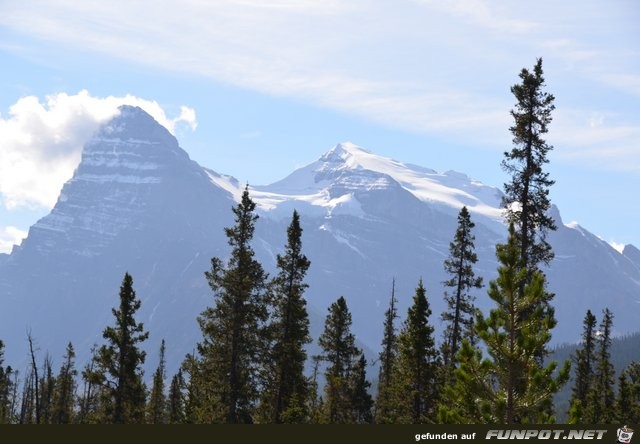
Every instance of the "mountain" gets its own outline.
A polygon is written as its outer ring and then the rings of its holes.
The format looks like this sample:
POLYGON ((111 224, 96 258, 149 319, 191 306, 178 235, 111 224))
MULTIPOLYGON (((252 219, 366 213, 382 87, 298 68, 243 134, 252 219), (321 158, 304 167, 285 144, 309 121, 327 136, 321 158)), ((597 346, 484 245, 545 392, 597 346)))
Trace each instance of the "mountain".
MULTIPOLYGON (((231 209, 244 187, 233 178, 199 166, 180 148, 175 138, 141 109, 125 106, 113 120, 102 127, 84 147, 82 159, 72 178, 65 185, 53 210, 30 228, 28 238, 8 256, 0 256, 0 336, 7 345, 6 362, 15 362, 26 355, 26 332, 30 328, 41 349, 59 359, 68 340, 73 342, 83 363, 92 344, 102 342, 101 330, 112 321, 111 308, 117 304, 118 289, 125 271, 131 272, 142 306, 139 316, 152 335, 147 345, 149 368, 154 367, 160 340, 166 338, 169 371, 174 371, 185 353, 192 351, 200 337, 196 317, 213 299, 202 273, 209 269, 211 256, 228 257, 229 249, 222 229, 232 223, 231 209)), ((258 206, 260 215, 253 244, 258 259, 273 273, 276 255, 282 251, 293 208, 299 211, 303 228, 303 249, 311 261, 307 294, 312 320, 312 337, 318 338, 329 304, 344 294, 352 311, 354 332, 373 358, 380 344, 382 319, 390 294, 393 277, 403 318, 419 278, 423 278, 433 311, 432 320, 439 327, 439 315, 443 310, 443 263, 456 227, 456 215, 463 204, 468 207, 476 224, 477 273, 488 281, 496 276, 495 244, 504 240, 507 233, 501 218, 501 191, 453 171, 444 173, 378 156, 348 142, 336 145, 313 163, 268 186, 252 187, 251 194, 258 206)), ((615 332, 620 334, 636 330, 640 311, 640 262, 637 248, 628 245, 623 255, 577 224, 563 224, 558 208, 551 211, 560 229, 549 237, 557 256, 547 272, 559 322, 553 333, 554 343, 577 342, 586 308, 598 313, 607 305, 616 315, 615 332)), ((485 310, 491 307, 485 290, 477 292, 477 304, 485 310)))
POLYGON ((142 301, 141 318, 153 335, 149 344, 150 357, 154 356, 163 336, 174 349, 191 350, 198 332, 195 317, 211 298, 203 274, 212 255, 224 255, 223 242, 213 242, 231 222, 230 208, 234 204, 227 193, 212 184, 207 173, 182 150, 173 136, 139 108, 123 107, 119 115, 106 125, 85 145, 81 161, 72 178, 64 186, 53 210, 30 228, 28 236, 20 247, 16 247, 0 268, 0 293, 2 309, 0 315, 0 335, 7 345, 7 357, 24 357, 26 332, 31 330, 43 354, 47 349, 55 359, 62 355, 62 345, 73 340, 81 363, 85 359, 92 344, 102 342, 101 333, 104 326, 113 322, 111 308, 118 305, 118 289, 126 270, 134 276, 134 287, 142 301))

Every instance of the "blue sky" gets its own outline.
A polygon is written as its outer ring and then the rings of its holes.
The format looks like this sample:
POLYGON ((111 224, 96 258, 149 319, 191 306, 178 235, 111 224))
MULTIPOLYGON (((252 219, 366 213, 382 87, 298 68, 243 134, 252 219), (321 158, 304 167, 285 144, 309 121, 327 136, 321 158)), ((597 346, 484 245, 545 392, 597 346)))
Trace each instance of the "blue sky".
POLYGON ((480 1, 286 0, 150 1, 118 2, 59 0, 54 2, 2 0, 0 8, 0 251, 7 251, 52 206, 60 188, 78 162, 82 141, 123 102, 141 105, 172 130, 191 157, 203 165, 253 184, 271 183, 315 159, 338 142, 351 141, 381 155, 443 171, 453 169, 492 185, 500 186, 507 178, 500 168, 503 151, 510 149, 509 112, 515 102, 508 88, 518 81, 518 72, 542 56, 548 91, 556 96, 556 110, 547 141, 555 147, 548 170, 557 182, 550 193, 566 222, 576 221, 608 242, 640 244, 640 7, 636 1, 480 1))

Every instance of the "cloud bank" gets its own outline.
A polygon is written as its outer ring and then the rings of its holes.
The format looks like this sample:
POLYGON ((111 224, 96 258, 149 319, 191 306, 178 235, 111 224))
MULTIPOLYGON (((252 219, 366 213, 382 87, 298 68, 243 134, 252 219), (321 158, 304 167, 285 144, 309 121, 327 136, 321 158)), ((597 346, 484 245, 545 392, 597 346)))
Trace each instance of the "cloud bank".
POLYGON ((386 2, 382 0, 271 0, 165 1, 160 8, 151 0, 113 4, 96 0, 21 1, 7 0, 0 5, 0 24, 30 37, 121 59, 150 68, 193 74, 264 93, 286 97, 356 115, 386 126, 416 132, 435 134, 466 145, 503 151, 508 143, 509 109, 514 105, 508 87, 517 81, 516 75, 523 66, 531 67, 539 55, 544 57, 550 92, 557 93, 557 109, 575 109, 552 125, 560 143, 554 143, 565 160, 602 168, 640 171, 637 152, 640 123, 637 103, 640 54, 634 44, 640 37, 638 32, 639 10, 621 2, 605 4, 597 0, 586 0, 580 3, 539 0, 533 8, 526 2, 506 2, 486 0, 386 2), (609 115, 597 129, 590 125, 592 113, 609 115), (589 95, 609 97, 605 100, 584 101, 589 95), (624 116, 615 113, 623 107, 624 116))

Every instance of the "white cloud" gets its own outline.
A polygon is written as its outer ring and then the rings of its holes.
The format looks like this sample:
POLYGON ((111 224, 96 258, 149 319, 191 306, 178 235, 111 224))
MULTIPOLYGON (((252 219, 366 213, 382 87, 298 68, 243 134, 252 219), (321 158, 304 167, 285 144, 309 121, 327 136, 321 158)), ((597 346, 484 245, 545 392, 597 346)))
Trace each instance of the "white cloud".
POLYGON ((23 239, 27 238, 27 232, 18 228, 11 226, 5 227, 0 227, 0 253, 10 253, 14 245, 20 245, 23 239))
MULTIPOLYGON (((54 42, 156 68, 204 76, 222 82, 342 111, 389 126, 446 136, 453 141, 504 150, 508 144, 509 110, 513 103, 508 87, 517 81, 517 72, 524 66, 532 66, 537 56, 543 56, 550 91, 558 96, 557 110, 582 107, 581 113, 592 115, 594 106, 584 97, 597 94, 604 113, 617 109, 619 97, 604 99, 611 90, 638 95, 638 59, 630 32, 638 28, 627 6, 586 0, 583 7, 551 0, 539 0, 533 8, 528 2, 505 2, 486 0, 388 2, 372 0, 271 0, 165 1, 160 8, 152 1, 114 3, 95 0, 22 1, 5 0, 0 7, 0 24, 50 43, 54 42), (562 83, 564 90, 558 92, 554 85, 562 83)), ((640 122, 637 117, 627 122, 606 120, 600 125, 585 125, 583 119, 562 123, 560 115, 551 128, 561 139, 549 141, 566 152, 565 159, 584 158, 612 169, 638 169, 637 145, 640 122)), ((191 121, 188 113, 180 113, 184 121, 191 121)), ((636 116, 637 105, 627 105, 636 116)))
POLYGON ((600 111, 589 112, 581 109, 556 110, 556 116, 548 138, 555 147, 554 155, 565 162, 576 163, 597 168, 633 172, 640 172, 640 124, 627 122, 615 113, 600 111))
POLYGON ((611 241, 610 243, 609 241, 610 246, 612 247, 620 253, 622 253, 625 247, 625 244, 616 242, 615 241, 611 241))
POLYGON ((197 124, 194 110, 183 105, 177 118, 169 118, 160 104, 130 95, 119 97, 93 97, 85 90, 73 95, 62 93, 47 96, 43 103, 35 96, 23 97, 10 107, 8 115, 0 115, 0 196, 6 208, 11 209, 22 206, 52 208, 65 181, 69 179, 80 160, 82 147, 99 125, 117 114, 117 107, 124 104, 139 106, 144 109, 169 130, 174 133, 177 124, 184 122, 194 130, 197 124))

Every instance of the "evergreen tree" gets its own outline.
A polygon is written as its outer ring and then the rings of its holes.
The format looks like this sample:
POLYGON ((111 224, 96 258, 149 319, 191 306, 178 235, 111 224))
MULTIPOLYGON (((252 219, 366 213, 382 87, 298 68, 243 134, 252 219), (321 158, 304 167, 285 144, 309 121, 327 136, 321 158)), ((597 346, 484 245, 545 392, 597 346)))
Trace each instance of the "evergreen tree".
POLYGON ((302 230, 298 213, 294 210, 291 222, 287 230, 287 242, 284 255, 278 255, 276 260, 278 271, 270 286, 272 303, 274 308, 273 319, 269 329, 269 334, 273 342, 267 362, 266 376, 267 382, 262 395, 262 417, 265 422, 276 423, 304 421, 308 416, 306 409, 309 392, 309 383, 304 374, 304 367, 307 356, 304 346, 311 341, 309 334, 309 323, 304 292, 308 285, 303 281, 311 263, 302 252, 302 244, 301 240, 302 230))
POLYGON ((458 224, 453 241, 449 247, 449 256, 444 263, 445 272, 451 277, 443 283, 446 287, 452 291, 445 291, 445 300, 447 304, 447 311, 442 313, 442 319, 445 323, 444 338, 442 346, 442 353, 443 363, 449 380, 453 375, 453 370, 456 366, 456 357, 459 350, 462 338, 466 338, 473 344, 475 340, 473 329, 474 316, 475 312, 474 299, 469 290, 482 288, 482 278, 475 276, 473 266, 478 260, 475 251, 475 237, 471 231, 475 226, 471 219, 470 214, 465 205, 460 211, 458 217, 458 224))
POLYGON ((419 423, 434 422, 436 418, 439 394, 438 371, 440 360, 438 352, 435 346, 434 328, 429 321, 431 310, 426 296, 426 292, 421 278, 413 298, 413 304, 408 310, 407 317, 398 338, 398 353, 397 364, 394 371, 394 376, 397 396, 396 400, 398 411, 397 422, 415 424, 419 423))
POLYGON ((611 331, 613 323, 613 314, 608 308, 604 310, 597 337, 598 344, 596 353, 597 363, 594 376, 593 386, 587 396, 586 407, 584 410, 584 422, 589 423, 612 423, 615 419, 615 413, 614 409, 615 399, 614 387, 615 375, 615 371, 611 361, 610 353, 612 340, 611 335, 611 331))
POLYGON ((56 383, 52 368, 52 361, 49 355, 46 355, 44 363, 42 376, 39 385, 41 389, 40 394, 40 401, 39 401, 41 413, 40 423, 45 424, 49 424, 52 422, 53 400, 56 383))
POLYGON ((380 364, 378 383, 378 392, 375 405, 375 423, 390 423, 394 422, 396 407, 396 401, 393 395, 393 371, 397 358, 397 336, 395 324, 395 319, 398 318, 396 305, 397 301, 395 294, 395 278, 392 283, 392 288, 389 307, 385 313, 384 332, 382 343, 382 350, 379 356, 380 364))
POLYGON ((324 404, 321 396, 319 396, 318 389, 319 389, 318 380, 319 365, 322 360, 322 356, 316 355, 312 357, 313 365, 313 369, 310 384, 310 396, 308 402, 309 419, 311 424, 317 424, 322 423, 323 418, 324 404))
POLYGON ((624 424, 640 424, 640 363, 635 361, 630 363, 623 373, 620 376, 617 401, 617 422, 624 424), (624 383, 622 382, 624 378, 624 383))
POLYGON ((575 376, 570 405, 569 418, 569 423, 580 423, 583 409, 586 404, 588 395, 592 387, 594 376, 595 350, 595 337, 596 317, 588 309, 583 322, 582 347, 577 350, 575 360, 575 376))
POLYGON ((72 344, 68 343, 61 367, 56 380, 56 388, 53 398, 52 419, 52 423, 57 424, 68 424, 72 422, 74 413, 76 381, 75 380, 77 373, 75 366, 75 352, 72 344))
POLYGON ((151 393, 150 392, 149 402, 147 406, 147 421, 152 424, 162 424, 166 423, 167 403, 164 387, 164 381, 166 376, 165 367, 165 340, 163 339, 161 343, 159 355, 159 364, 154 374, 151 393))
POLYGON ((369 391, 371 384, 367 379, 366 372, 367 360, 362 352, 360 356, 352 370, 350 376, 350 387, 352 410, 352 421, 358 424, 365 424, 373 422, 373 407, 374 403, 369 391))
POLYGON ((350 376, 356 360, 361 353, 355 345, 355 338, 351 331, 352 318, 344 297, 341 297, 329 307, 329 313, 326 318, 324 330, 318 341, 323 353, 321 358, 328 364, 325 373, 326 382, 324 403, 326 412, 326 421, 330 423, 349 423, 353 422, 351 391, 349 386, 350 376))
POLYGON ((520 258, 519 265, 528 271, 526 282, 530 282, 540 262, 548 264, 554 256, 551 247, 546 240, 547 231, 556 229, 555 223, 548 213, 550 206, 549 189, 555 182, 549 178, 549 173, 543 170, 543 166, 548 163, 547 154, 553 147, 547 144, 543 137, 548 131, 548 126, 552 120, 551 113, 556 108, 553 104, 554 96, 544 91, 545 81, 542 68, 542 59, 538 58, 532 72, 523 68, 520 74, 521 83, 512 86, 511 91, 517 102, 511 113, 515 123, 510 129, 513 136, 513 146, 510 152, 505 152, 502 167, 511 177, 511 181, 504 185, 503 205, 507 211, 507 221, 516 225, 520 258))
POLYGON ((13 422, 13 409, 12 407, 15 399, 14 392, 14 382, 12 381, 12 377, 15 373, 11 367, 12 366, 3 367, 4 363, 4 344, 2 340, 0 340, 0 424, 8 424, 13 422))
POLYGON ((24 381, 21 399, 21 403, 19 417, 19 424, 37 424, 38 418, 36 414, 36 401, 38 397, 35 394, 35 376, 32 368, 30 368, 24 381))
POLYGON ((206 396, 212 393, 204 389, 208 382, 203 370, 204 364, 191 354, 187 354, 181 366, 181 371, 184 377, 184 422, 189 424, 206 423, 210 423, 214 421, 211 415, 215 412, 214 408, 218 405, 211 399, 206 396))
POLYGON ((142 379, 143 373, 141 368, 145 360, 145 352, 139 349, 138 344, 148 339, 148 333, 144 332, 143 325, 135 320, 135 315, 141 304, 134 291, 132 277, 125 272, 119 295, 120 303, 118 309, 111 309, 115 319, 115 325, 106 327, 103 332, 103 338, 108 342, 99 348, 96 359, 97 367, 96 372, 90 377, 104 390, 102 395, 108 398, 101 401, 105 412, 102 421, 116 423, 142 423, 144 419, 146 390, 142 379))
POLYGON ((566 361, 556 377, 557 362, 552 361, 546 367, 540 364, 537 358, 546 347, 551 337, 551 330, 556 324, 552 311, 545 310, 539 302, 544 298, 544 276, 538 272, 533 273, 530 284, 521 285, 527 278, 527 270, 520 267, 519 243, 514 227, 510 223, 508 244, 497 246, 497 256, 501 265, 498 271, 498 278, 490 283, 488 294, 497 305, 486 318, 478 312, 474 328, 489 357, 483 359, 481 350, 472 346, 465 340, 458 355, 459 367, 455 372, 455 383, 446 387, 444 401, 440 406, 439 415, 440 422, 471 423, 539 423, 554 422, 554 417, 550 413, 553 396, 568 379, 570 362, 566 361), (518 295, 522 286, 522 296, 518 295))
POLYGON ((234 207, 235 225, 224 230, 233 252, 225 268, 220 258, 211 258, 211 271, 204 273, 215 297, 215 306, 207 308, 198 319, 203 336, 203 341, 197 345, 201 358, 198 371, 203 377, 201 409, 195 421, 200 422, 254 423, 255 406, 258 396, 259 378, 263 365, 266 346, 265 341, 264 326, 267 316, 265 300, 265 285, 266 275, 261 265, 254 257, 254 252, 250 245, 258 217, 255 213, 255 203, 250 199, 247 185, 238 205, 234 207))
POLYGON ((618 393, 615 400, 615 413, 613 417, 614 418, 612 422, 622 423, 627 424, 631 422, 627 420, 629 416, 631 404, 631 398, 630 387, 625 372, 622 371, 618 379, 618 393))
POLYGON ((168 417, 169 423, 174 424, 185 423, 185 412, 184 391, 185 383, 182 372, 182 369, 179 369, 172 379, 169 390, 169 394, 167 402, 168 406, 168 417))

